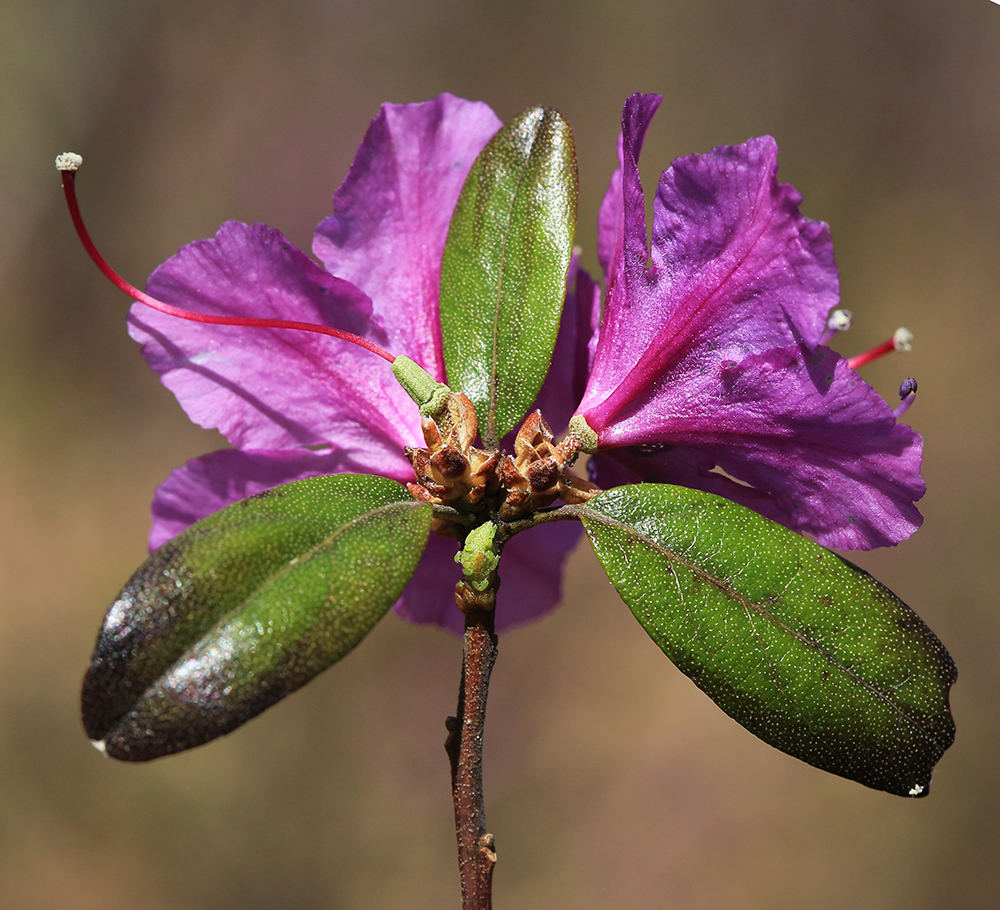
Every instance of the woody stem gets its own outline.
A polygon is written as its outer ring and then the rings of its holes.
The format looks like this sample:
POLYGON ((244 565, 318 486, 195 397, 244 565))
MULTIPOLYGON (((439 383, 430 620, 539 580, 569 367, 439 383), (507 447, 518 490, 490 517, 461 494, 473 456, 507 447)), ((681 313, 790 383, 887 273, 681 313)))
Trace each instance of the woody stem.
POLYGON ((482 778, 482 748, 489 680, 497 654, 497 639, 494 633, 494 614, 492 610, 475 610, 466 614, 462 674, 458 703, 457 716, 447 718, 448 735, 445 746, 451 765, 453 798, 463 903, 463 910, 490 910, 493 867, 496 861, 492 835, 486 831, 482 778))

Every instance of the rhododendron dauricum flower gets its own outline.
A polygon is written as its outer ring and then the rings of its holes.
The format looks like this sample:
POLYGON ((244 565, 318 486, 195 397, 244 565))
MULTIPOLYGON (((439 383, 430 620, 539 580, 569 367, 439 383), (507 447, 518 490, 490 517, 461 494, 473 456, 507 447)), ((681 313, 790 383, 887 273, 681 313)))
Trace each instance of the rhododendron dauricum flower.
MULTIPOLYGON (((438 301, 441 258, 451 217, 464 181, 479 152, 503 124, 487 106, 446 95, 423 104, 384 105, 369 128, 348 175, 333 199, 334 214, 318 226, 312 248, 322 268, 273 228, 229 222, 212 239, 191 243, 153 272, 146 287, 150 296, 188 310, 242 317, 266 317, 332 326, 371 340, 395 354, 408 356, 440 382, 445 379, 438 301)), ((236 449, 213 452, 174 471, 155 494, 150 549, 155 549, 196 521, 237 500, 297 479, 339 472, 376 473, 404 483, 415 479, 403 446, 424 446, 418 410, 383 360, 356 345, 323 336, 280 329, 211 325, 179 319, 136 304, 129 315, 129 332, 142 346, 146 359, 197 425, 219 429, 236 449)), ((520 533, 504 547, 503 584, 498 599, 497 628, 501 630, 545 613, 559 601, 562 563, 582 532, 575 521, 520 533)), ((417 570, 396 608, 405 618, 463 631, 465 617, 455 608, 454 585, 462 573, 454 561, 457 541, 432 537, 417 570)), ((586 312, 597 310, 593 284, 574 270, 562 334, 549 379, 536 402, 557 430, 565 428, 586 379, 586 361, 574 360, 573 330, 578 296, 587 296, 586 312)))
POLYGON ((828 226, 805 219, 798 211, 799 193, 776 180, 778 148, 769 137, 680 159, 662 175, 655 198, 651 248, 647 243, 644 205, 637 165, 643 138, 661 97, 634 95, 624 105, 620 163, 599 213, 599 253, 607 284, 607 296, 591 373, 573 425, 590 438, 588 448, 612 457, 592 460, 592 475, 607 488, 636 479, 683 485, 723 495, 834 548, 863 549, 895 544, 912 534, 923 520, 913 504, 925 491, 919 475, 921 441, 842 357, 821 345, 830 311, 838 303, 838 280, 828 226))
MULTIPOLYGON (((599 337, 595 330, 600 301, 587 274, 573 265, 554 363, 536 404, 558 431, 576 410, 575 426, 599 454, 591 463, 602 486, 640 477, 718 492, 833 546, 864 548, 900 541, 918 525, 920 437, 896 423, 886 403, 839 357, 818 343, 837 298, 837 280, 827 228, 801 218, 794 189, 777 183, 774 142, 767 138, 679 161, 663 175, 656 201, 652 252, 647 254, 642 197, 636 165, 643 135, 660 98, 634 95, 625 106, 620 168, 601 208, 599 254, 607 276, 607 300, 599 337)), ((150 295, 177 306, 212 314, 294 320, 344 329, 414 360, 438 380, 445 381, 438 303, 441 257, 454 204, 477 154, 502 124, 487 106, 444 95, 421 105, 384 105, 367 132, 346 180, 334 196, 333 214, 319 225, 312 246, 322 268, 270 227, 227 222, 213 239, 190 244, 156 270, 147 284, 150 295)), ((197 424, 219 429, 236 448, 208 454, 175 471, 156 493, 150 546, 155 548, 196 521, 236 500, 295 479, 338 472, 376 473, 404 482, 414 479, 402 447, 422 445, 418 411, 382 361, 352 344, 308 334, 187 322, 135 305, 129 327, 151 365, 197 424)), ((501 630, 539 615, 556 605, 563 560, 580 534, 577 522, 562 522, 517 535, 505 546, 496 625, 501 630)), ((433 538, 397 609, 406 618, 461 630, 465 621, 453 601, 456 541, 433 538)))

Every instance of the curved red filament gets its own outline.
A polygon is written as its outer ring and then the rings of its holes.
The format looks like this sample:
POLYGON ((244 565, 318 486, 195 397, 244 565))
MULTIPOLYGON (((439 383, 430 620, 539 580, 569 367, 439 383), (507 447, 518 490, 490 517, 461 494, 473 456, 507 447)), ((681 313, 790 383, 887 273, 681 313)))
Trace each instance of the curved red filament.
POLYGON ((137 289, 115 272, 96 248, 84 224, 75 193, 75 170, 61 170, 62 183, 68 207, 77 233, 89 256, 106 277, 121 290, 137 301, 163 313, 180 318, 202 323, 224 325, 273 328, 306 331, 330 336, 361 346, 392 364, 396 357, 365 338, 335 328, 291 320, 225 316, 200 313, 179 308, 163 302, 137 289))

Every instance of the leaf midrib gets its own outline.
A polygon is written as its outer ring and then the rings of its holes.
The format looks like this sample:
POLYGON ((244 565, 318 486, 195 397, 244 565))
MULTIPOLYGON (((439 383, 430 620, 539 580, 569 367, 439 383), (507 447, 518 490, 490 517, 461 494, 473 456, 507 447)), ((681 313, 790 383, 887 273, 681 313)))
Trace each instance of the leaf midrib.
MULTIPOLYGON (((888 694, 865 680, 827 651, 769 613, 763 606, 744 596, 730 586, 651 538, 639 532, 636 528, 585 505, 578 510, 584 523, 589 517, 636 538, 664 556, 669 561, 677 564, 714 586, 737 602, 747 611, 753 611, 819 655, 846 677, 856 683, 876 699, 889 707, 914 730, 936 747, 941 748, 935 737, 891 699, 888 694)), ((801 572, 801 563, 795 574, 801 572)))
MULTIPOLYGON (((425 506, 427 504, 411 501, 402 500, 383 505, 353 517, 317 543, 291 560, 287 560, 278 568, 261 584, 250 591, 231 609, 222 614, 198 636, 201 641, 235 616, 251 598, 258 596, 286 578, 292 571, 304 565, 321 551, 331 547, 338 538, 356 526, 374 520, 379 514, 393 509, 425 506)), ((124 717, 128 716, 156 685, 170 674, 184 659, 191 649, 190 645, 182 651, 181 655, 162 670, 133 702, 131 706, 117 719, 111 729, 115 729, 124 717)))
POLYGON ((506 269, 513 216, 520 191, 526 179, 537 142, 540 129, 545 119, 544 110, 534 129, 529 149, 516 183, 507 212, 499 263, 499 276, 495 298, 492 326, 490 375, 489 380, 489 395, 485 444, 487 448, 495 448, 497 444, 496 421, 496 412, 498 393, 499 335, 500 312, 503 306, 504 289, 506 274, 506 269))

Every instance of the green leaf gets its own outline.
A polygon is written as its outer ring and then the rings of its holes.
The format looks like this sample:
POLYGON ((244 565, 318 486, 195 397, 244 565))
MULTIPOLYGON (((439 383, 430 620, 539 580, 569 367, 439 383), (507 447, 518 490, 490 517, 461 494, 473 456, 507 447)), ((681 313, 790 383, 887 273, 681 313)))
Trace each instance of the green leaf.
POLYGON ((955 738, 947 694, 957 672, 944 647, 916 614, 871 576, 824 548, 726 499, 686 488, 649 484, 619 488, 603 493, 578 510, 598 556, 619 594, 664 653, 729 715, 766 742, 813 765, 873 787, 906 796, 926 796, 933 766, 955 738))
POLYGON ((532 107, 506 124, 482 151, 468 175, 452 219, 442 261, 440 307, 444 355, 450 388, 466 393, 474 403, 484 443, 490 447, 517 424, 535 401, 551 361, 563 303, 575 229, 578 187, 575 148, 570 128, 556 111, 532 107))
POLYGON ((334 475, 296 481, 229 506, 193 526, 157 550, 134 574, 107 613, 84 684, 82 698, 85 729, 95 744, 117 759, 142 761, 187 749, 226 734, 306 683, 356 646, 400 595, 415 570, 429 533, 433 506, 415 502, 397 481, 369 475, 334 475))

